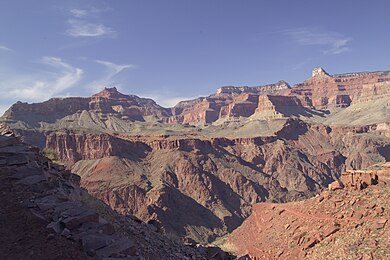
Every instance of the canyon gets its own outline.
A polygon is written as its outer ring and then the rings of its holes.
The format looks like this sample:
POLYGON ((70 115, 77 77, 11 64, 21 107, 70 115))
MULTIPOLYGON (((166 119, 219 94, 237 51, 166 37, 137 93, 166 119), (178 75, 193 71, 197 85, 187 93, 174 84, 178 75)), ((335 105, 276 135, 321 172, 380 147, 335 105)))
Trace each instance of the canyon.
MULTIPOLYGON (((373 165, 390 161, 390 71, 330 75, 323 68, 316 68, 309 79, 292 87, 284 81, 262 86, 227 86, 217 89, 216 93, 209 96, 180 102, 172 108, 165 108, 150 99, 120 93, 117 88, 107 88, 90 97, 54 98, 41 103, 31 104, 18 102, 5 112, 0 121, 8 126, 25 142, 39 147, 54 160, 81 177, 80 184, 94 197, 102 201, 119 214, 135 216, 145 222, 157 222, 164 234, 174 240, 190 243, 209 244, 231 233, 241 237, 241 225, 249 227, 261 207, 273 207, 275 203, 296 203, 301 200, 314 201, 313 197, 322 192, 344 172, 367 168, 373 165)), ((240 242, 231 238, 239 254, 254 253, 247 248, 240 249, 240 242)))
POLYGON ((24 143, 7 127, 0 123, 0 173, 1 199, 0 224, 1 238, 0 256, 5 259, 158 259, 233 259, 233 256, 220 250, 216 247, 208 247, 185 245, 173 241, 160 232, 158 224, 152 222, 146 223, 132 215, 120 215, 99 200, 95 199, 84 189, 80 187, 80 177, 42 155, 41 151, 36 147, 24 143))

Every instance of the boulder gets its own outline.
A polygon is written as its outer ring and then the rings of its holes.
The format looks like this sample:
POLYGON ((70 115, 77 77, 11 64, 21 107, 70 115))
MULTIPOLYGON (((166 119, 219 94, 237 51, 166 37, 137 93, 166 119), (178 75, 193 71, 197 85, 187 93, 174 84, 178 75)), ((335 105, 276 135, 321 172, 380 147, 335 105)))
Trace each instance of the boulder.
POLYGON ((103 248, 111 244, 112 242, 112 237, 99 234, 90 234, 81 238, 82 244, 85 250, 88 251, 94 250, 95 251, 99 249, 103 248))
POLYGON ((339 180, 337 180, 335 181, 330 184, 329 184, 328 188, 331 192, 332 191, 339 189, 343 189, 344 188, 344 184, 339 180))
POLYGON ((65 226, 71 230, 76 228, 80 226, 82 223, 95 221, 96 222, 98 221, 98 217, 99 217, 95 209, 87 209, 84 211, 80 212, 80 214, 76 214, 72 216, 70 216, 61 221, 65 226))
POLYGON ((335 233, 340 230, 340 227, 338 226, 334 226, 330 227, 326 230, 324 232, 324 237, 327 237, 335 233))
POLYGON ((136 248, 133 242, 129 239, 124 237, 125 238, 121 238, 110 245, 106 247, 100 249, 96 251, 96 255, 100 257, 108 257, 115 256, 121 253, 126 254, 132 256, 136 255, 136 248))
POLYGON ((58 234, 62 232, 64 228, 64 226, 60 221, 57 221, 49 223, 46 227, 48 229, 52 232, 54 232, 58 234))
POLYGON ((312 247, 318 243, 319 241, 315 238, 309 238, 309 240, 303 245, 302 249, 305 250, 306 250, 312 247))

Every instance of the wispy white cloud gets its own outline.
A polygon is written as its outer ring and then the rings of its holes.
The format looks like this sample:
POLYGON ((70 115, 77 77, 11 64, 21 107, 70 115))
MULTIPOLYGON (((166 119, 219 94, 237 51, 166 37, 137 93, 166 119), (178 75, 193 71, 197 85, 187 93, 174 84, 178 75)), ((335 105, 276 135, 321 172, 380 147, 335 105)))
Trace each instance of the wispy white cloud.
POLYGON ((66 35, 73 37, 85 37, 89 38, 96 37, 105 37, 103 36, 116 37, 116 31, 100 22, 100 14, 111 9, 106 8, 104 9, 100 9, 93 7, 85 9, 73 9, 69 10, 70 16, 66 23, 68 27, 66 31, 66 35))
POLYGON ((111 71, 116 74, 119 73, 125 69, 134 68, 137 66, 130 64, 120 65, 112 63, 112 62, 100 60, 95 60, 96 63, 103 65, 110 71, 111 71))
POLYGON ((0 84, 0 94, 2 98, 23 100, 24 101, 42 101, 61 94, 68 89, 74 86, 82 78, 83 70, 66 63, 62 59, 55 57, 43 57, 39 62, 43 64, 55 69, 55 72, 47 73, 43 73, 39 75, 19 75, 16 77, 9 80, 2 81, 0 84))
POLYGON ((291 37, 292 40, 301 45, 308 46, 323 46, 322 52, 325 54, 339 54, 345 52, 350 51, 350 47, 348 45, 352 39, 343 35, 339 33, 333 32, 319 32, 307 29, 308 28, 302 28, 298 29, 289 30, 284 32, 287 36, 291 37))
POLYGON ((106 7, 99 8, 93 7, 85 8, 83 9, 77 8, 69 10, 70 14, 74 17, 79 18, 90 16, 90 17, 99 15, 102 13, 112 10, 110 7, 106 6, 106 7))
POLYGON ((0 45, 0 51, 14 51, 12 49, 7 47, 3 45, 0 45))
POLYGON ((105 87, 113 85, 120 85, 119 83, 115 81, 115 76, 116 76, 123 71, 128 69, 132 69, 136 67, 135 65, 129 64, 124 64, 120 65, 109 61, 99 60, 95 60, 95 62, 104 66, 105 67, 105 71, 102 77, 88 84, 87 83, 87 88, 91 90, 96 92, 101 90, 105 87))
POLYGON ((71 9, 70 11, 71 15, 78 18, 82 17, 87 16, 89 12, 87 10, 81 9, 71 9))
POLYGON ((67 35, 74 37, 94 37, 111 36, 115 36, 116 32, 111 28, 99 23, 91 23, 83 20, 75 19, 69 19, 67 23, 68 23, 69 27, 66 32, 67 35))

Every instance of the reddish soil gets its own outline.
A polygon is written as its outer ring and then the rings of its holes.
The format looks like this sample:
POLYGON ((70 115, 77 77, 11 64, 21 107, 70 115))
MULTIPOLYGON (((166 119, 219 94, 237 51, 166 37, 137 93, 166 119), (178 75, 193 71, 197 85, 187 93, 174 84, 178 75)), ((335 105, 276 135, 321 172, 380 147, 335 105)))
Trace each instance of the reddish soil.
POLYGON ((389 225, 390 213, 388 208, 389 192, 389 186, 383 183, 379 185, 369 187, 365 190, 358 190, 344 189, 333 191, 327 191, 316 197, 305 201, 284 204, 264 203, 256 204, 253 208, 253 213, 243 224, 229 236, 227 245, 239 255, 249 254, 253 259, 277 259, 281 257, 285 259, 301 259, 305 257, 309 259, 359 259, 363 257, 371 257, 375 259, 388 259, 390 255, 390 229, 389 225))

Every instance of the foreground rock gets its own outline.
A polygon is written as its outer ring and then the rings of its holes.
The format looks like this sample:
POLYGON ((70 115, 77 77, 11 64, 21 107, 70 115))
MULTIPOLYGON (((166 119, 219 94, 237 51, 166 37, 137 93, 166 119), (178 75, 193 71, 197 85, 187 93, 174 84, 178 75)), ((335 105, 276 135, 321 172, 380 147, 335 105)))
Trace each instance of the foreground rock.
POLYGON ((390 173, 390 163, 375 166, 375 170, 359 171, 360 178, 351 184, 350 172, 343 175, 345 188, 331 189, 307 201, 283 204, 262 203, 254 205, 252 214, 243 224, 228 237, 225 247, 241 255, 249 254, 253 259, 300 259, 304 258, 311 259, 360 259, 387 259, 390 255, 390 228, 389 224, 390 216, 390 211, 388 203, 390 190, 388 180, 390 173), (378 174, 375 179, 372 175, 373 171, 378 174), (376 180, 376 182, 369 182, 369 180, 376 180), (363 181, 367 185, 360 185, 363 181))
POLYGON ((173 242, 158 232, 154 227, 143 222, 131 215, 123 216, 117 214, 101 202, 93 198, 85 191, 79 187, 80 177, 53 163, 39 153, 39 149, 23 144, 16 138, 4 126, 0 126, 0 131, 5 135, 0 135, 0 179, 2 195, 1 199, 0 232, 2 233, 0 255, 6 259, 157 259, 231 259, 230 255, 220 250, 213 251, 206 247, 186 246, 173 242))

